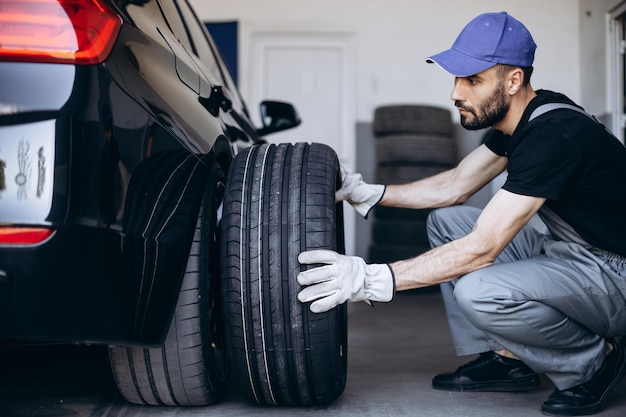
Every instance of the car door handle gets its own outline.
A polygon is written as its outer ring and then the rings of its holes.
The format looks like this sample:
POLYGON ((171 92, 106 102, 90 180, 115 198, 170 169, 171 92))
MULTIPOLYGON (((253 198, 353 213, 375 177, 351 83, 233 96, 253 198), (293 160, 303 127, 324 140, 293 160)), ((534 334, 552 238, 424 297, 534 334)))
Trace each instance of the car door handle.
POLYGON ((211 90, 209 97, 199 97, 198 99, 201 104, 209 111, 209 113, 215 117, 218 117, 220 109, 226 112, 232 109, 232 101, 225 95, 221 86, 214 86, 211 90))

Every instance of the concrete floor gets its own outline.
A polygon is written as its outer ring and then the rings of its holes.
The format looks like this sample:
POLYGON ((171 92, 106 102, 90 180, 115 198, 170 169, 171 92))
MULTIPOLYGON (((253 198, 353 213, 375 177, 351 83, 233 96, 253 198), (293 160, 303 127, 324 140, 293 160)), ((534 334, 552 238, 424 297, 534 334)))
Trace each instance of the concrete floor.
MULTIPOLYGON (((108 366, 105 350, 99 347, 0 348, 0 417, 59 417, 63 416, 110 417, 271 416, 359 416, 476 417, 524 417, 541 416, 540 405, 554 388, 546 379, 539 389, 524 393, 455 393, 433 390, 430 385, 432 377, 439 372, 452 370, 473 357, 458 358, 454 354, 439 292, 399 293, 393 303, 369 307, 363 303, 351 304, 349 312, 349 358, 348 381, 344 394, 332 404, 323 407, 295 408, 264 407, 244 402, 235 391, 220 404, 208 407, 183 408, 145 407, 127 404, 116 392, 108 366)), ((597 416, 618 417, 626 416, 626 382, 623 382, 609 404, 609 408, 597 416)))

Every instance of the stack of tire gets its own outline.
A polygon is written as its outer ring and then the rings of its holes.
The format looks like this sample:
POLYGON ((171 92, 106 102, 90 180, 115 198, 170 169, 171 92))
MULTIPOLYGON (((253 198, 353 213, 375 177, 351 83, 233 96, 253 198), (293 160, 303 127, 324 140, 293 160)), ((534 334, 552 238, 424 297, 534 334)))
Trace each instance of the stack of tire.
MULTIPOLYGON (((453 167, 457 159, 457 152, 451 113, 447 108, 424 105, 390 105, 379 107, 375 110, 373 128, 376 146, 376 167, 375 172, 376 182, 385 185, 407 183, 437 174, 453 167)), ((430 210, 422 209, 416 210, 378 206, 373 210, 372 243, 369 249, 369 261, 376 263, 388 262, 413 257, 428 250, 429 244, 426 233, 426 219, 430 210)))

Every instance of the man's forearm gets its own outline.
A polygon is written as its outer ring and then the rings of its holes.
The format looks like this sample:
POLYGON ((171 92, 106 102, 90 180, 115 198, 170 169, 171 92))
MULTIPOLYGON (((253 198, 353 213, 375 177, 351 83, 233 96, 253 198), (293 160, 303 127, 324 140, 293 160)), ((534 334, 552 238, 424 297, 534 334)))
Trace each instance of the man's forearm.
POLYGON ((472 237, 467 237, 450 242, 411 259, 394 262, 390 264, 396 279, 396 290, 401 291, 430 286, 454 280, 470 272, 493 264, 494 256, 477 246, 472 245, 472 237))
POLYGON ((431 177, 411 183, 399 185, 388 185, 382 198, 380 204, 385 206, 418 209, 424 209, 444 207, 462 203, 464 202, 464 196, 456 192, 452 186, 453 182, 450 177, 453 175, 452 171, 447 171, 431 177))

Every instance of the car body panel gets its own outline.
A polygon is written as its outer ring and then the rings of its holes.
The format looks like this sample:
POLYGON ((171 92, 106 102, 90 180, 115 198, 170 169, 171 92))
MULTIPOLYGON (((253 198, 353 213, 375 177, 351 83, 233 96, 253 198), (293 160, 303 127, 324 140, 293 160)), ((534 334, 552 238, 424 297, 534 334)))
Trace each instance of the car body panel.
POLYGON ((0 341, 63 342, 150 346, 161 344, 175 306, 210 165, 220 163, 226 172, 236 150, 260 140, 237 90, 210 40, 198 38, 202 25, 194 29, 196 38, 186 40, 172 30, 174 16, 162 15, 173 10, 189 14, 189 5, 183 0, 119 0, 106 2, 123 18, 120 34, 108 58, 100 65, 81 66, 45 63, 0 62, 0 180, 0 226, 47 226, 55 231, 49 239, 36 245, 0 245, 0 341), (202 44, 205 55, 193 49, 202 44))

